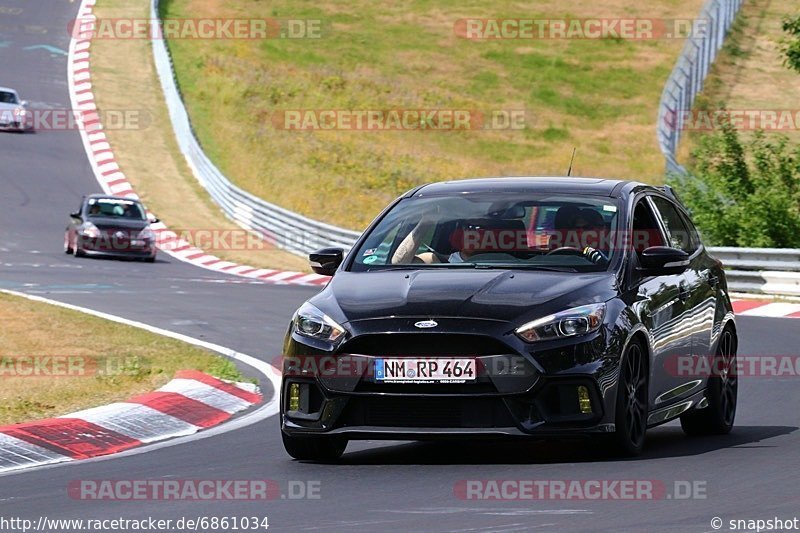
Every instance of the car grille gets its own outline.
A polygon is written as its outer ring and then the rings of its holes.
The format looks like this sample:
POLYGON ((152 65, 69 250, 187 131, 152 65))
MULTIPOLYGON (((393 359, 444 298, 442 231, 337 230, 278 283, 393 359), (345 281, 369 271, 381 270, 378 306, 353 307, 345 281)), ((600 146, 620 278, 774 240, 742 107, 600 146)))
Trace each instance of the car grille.
POLYGON ((356 354, 380 356, 473 356, 494 355, 514 353, 508 346, 492 337, 481 335, 434 333, 398 333, 396 334, 371 334, 354 337, 341 346, 338 352, 348 354, 356 354))
POLYGON ((391 397, 355 397, 350 399, 345 410, 342 425, 351 426, 447 428, 474 428, 513 427, 515 424, 502 400, 498 398, 425 398, 391 397))

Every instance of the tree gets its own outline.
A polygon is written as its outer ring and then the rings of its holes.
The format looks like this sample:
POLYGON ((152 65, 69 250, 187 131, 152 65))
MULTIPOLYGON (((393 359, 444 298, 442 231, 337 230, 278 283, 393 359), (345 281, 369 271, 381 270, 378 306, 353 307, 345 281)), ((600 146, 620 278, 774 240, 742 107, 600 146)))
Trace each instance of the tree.
POLYGON ((769 141, 762 131, 756 132, 750 141, 743 144, 734 126, 724 120, 719 123, 717 133, 702 137, 693 155, 695 162, 691 174, 684 176, 672 176, 667 179, 675 186, 709 244, 720 246, 765 247, 800 247, 800 146, 791 147, 785 135, 769 141))
POLYGON ((790 37, 784 40, 784 44, 783 51, 785 55, 784 64, 790 68, 800 72, 800 15, 795 18, 787 17, 783 19, 782 27, 784 32, 788 33, 790 37))

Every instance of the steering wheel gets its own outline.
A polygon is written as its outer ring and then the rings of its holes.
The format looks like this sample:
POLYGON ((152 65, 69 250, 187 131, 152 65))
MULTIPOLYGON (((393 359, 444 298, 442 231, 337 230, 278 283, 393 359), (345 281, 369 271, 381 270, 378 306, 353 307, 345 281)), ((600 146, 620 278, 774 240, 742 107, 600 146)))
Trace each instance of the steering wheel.
POLYGON ((572 255, 583 256, 583 250, 573 247, 567 246, 563 246, 550 251, 544 255, 572 255))
POLYGON ((430 245, 423 243, 420 245, 425 248, 428 251, 434 254, 440 261, 441 262, 446 262, 446 260, 449 256, 440 253, 430 246, 430 245))

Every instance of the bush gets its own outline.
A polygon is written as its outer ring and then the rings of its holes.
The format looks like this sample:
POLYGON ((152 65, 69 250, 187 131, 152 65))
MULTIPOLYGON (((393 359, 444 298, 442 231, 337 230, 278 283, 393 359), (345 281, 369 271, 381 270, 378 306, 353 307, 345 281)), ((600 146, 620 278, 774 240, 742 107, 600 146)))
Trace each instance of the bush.
POLYGON ((683 200, 709 245, 722 246, 800 248, 800 146, 791 147, 786 137, 780 136, 774 141, 767 140, 763 132, 757 132, 751 141, 743 144, 733 126, 722 122, 717 133, 703 137, 693 155, 695 162, 689 176, 669 176, 668 181, 679 191, 683 200))
POLYGON ((791 36, 783 41, 783 51, 785 55, 784 61, 787 67, 800 72, 800 15, 796 18, 787 17, 782 20, 782 30, 787 33, 791 36))

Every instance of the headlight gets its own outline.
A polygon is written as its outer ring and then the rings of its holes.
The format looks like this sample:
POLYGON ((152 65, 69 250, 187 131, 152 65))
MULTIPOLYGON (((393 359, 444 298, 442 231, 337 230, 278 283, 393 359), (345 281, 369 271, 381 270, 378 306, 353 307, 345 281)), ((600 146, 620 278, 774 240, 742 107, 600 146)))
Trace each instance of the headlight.
POLYGON ((317 308, 311 304, 306 302, 300 308, 296 313, 294 319, 294 331, 300 335, 333 343, 335 343, 342 338, 345 332, 344 328, 317 308))
POLYGON ((14 111, 15 115, 19 116, 20 117, 25 117, 27 114, 28 113, 26 109, 24 108, 16 108, 14 111))
POLYGON ((533 342, 567 337, 586 334, 597 330, 602 323, 606 306, 604 302, 577 307, 529 322, 516 329, 516 334, 527 342, 533 342))
POLYGON ((149 227, 144 229, 139 232, 136 238, 138 239, 147 240, 155 240, 155 234, 152 229, 151 230, 149 227))
POLYGON ((90 238, 97 238, 101 236, 99 229, 91 222, 86 221, 79 227, 79 232, 82 236, 90 238))

